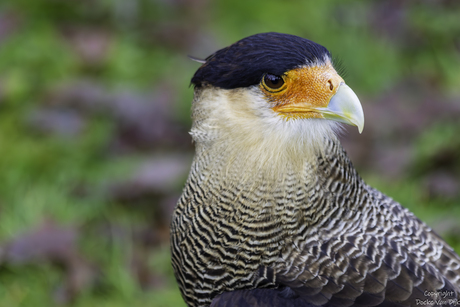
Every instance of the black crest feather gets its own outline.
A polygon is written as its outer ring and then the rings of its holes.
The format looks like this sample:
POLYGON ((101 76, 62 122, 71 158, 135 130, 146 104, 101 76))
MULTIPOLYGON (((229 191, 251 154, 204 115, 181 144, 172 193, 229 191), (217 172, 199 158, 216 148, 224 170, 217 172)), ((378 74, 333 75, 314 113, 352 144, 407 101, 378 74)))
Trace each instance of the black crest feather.
POLYGON ((205 62, 196 72, 191 81, 197 88, 207 84, 226 89, 230 89, 249 86, 258 84, 264 74, 269 73, 277 75, 281 75, 286 72, 297 67, 311 63, 322 62, 326 57, 330 58, 330 53, 326 48, 318 44, 307 39, 292 35, 271 32, 269 33, 262 33, 247 37, 231 45, 216 52, 207 58, 205 62))

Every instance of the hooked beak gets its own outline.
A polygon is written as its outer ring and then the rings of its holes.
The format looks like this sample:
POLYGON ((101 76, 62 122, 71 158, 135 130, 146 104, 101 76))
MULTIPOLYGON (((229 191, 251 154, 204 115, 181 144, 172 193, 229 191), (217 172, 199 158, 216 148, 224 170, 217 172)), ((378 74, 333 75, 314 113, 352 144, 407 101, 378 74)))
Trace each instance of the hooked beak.
POLYGON ((342 82, 334 96, 331 98, 327 107, 322 108, 320 107, 314 108, 318 113, 322 114, 324 118, 341 122, 358 127, 359 133, 363 133, 362 132, 364 125, 364 115, 362 107, 358 98, 356 94, 346 84, 342 82))

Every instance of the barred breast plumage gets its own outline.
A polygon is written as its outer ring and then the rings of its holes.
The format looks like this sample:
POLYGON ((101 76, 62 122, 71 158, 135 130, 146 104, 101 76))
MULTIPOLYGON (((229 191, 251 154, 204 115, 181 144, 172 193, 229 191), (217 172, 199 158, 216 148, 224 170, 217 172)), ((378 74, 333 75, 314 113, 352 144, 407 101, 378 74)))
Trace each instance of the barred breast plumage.
MULTIPOLYGON (((257 55, 265 47, 288 40, 287 49, 292 50, 295 44, 301 45, 302 64, 308 67, 320 66, 329 60, 328 52, 312 42, 281 34, 269 33, 245 39, 224 50, 225 58, 219 52, 209 58, 192 80, 196 86, 193 113, 192 135, 196 144, 196 153, 186 185, 172 217, 171 228, 171 242, 172 262, 182 295, 189 306, 397 306, 435 305, 442 302, 446 306, 453 306, 460 293, 460 259, 450 247, 426 225, 395 201, 364 183, 353 167, 334 133, 335 121, 315 117, 287 119, 279 116, 273 109, 280 104, 266 97, 259 83, 273 68, 243 57, 256 47, 257 55), (216 76, 234 77, 246 80, 226 88, 216 76), (261 72, 254 85, 250 76, 251 65, 256 65, 261 72), (213 73, 229 61, 234 64, 230 72, 213 73), (230 61, 235 53, 244 69, 230 61)), ((289 71, 301 65, 281 62, 280 71, 289 71)), ((277 50, 285 59, 287 50, 277 50)))

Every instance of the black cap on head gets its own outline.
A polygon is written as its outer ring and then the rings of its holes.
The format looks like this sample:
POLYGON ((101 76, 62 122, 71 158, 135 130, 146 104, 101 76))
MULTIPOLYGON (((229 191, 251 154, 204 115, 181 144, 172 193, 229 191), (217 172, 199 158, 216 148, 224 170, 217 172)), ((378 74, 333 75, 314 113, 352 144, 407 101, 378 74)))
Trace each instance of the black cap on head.
POLYGON ((311 63, 324 61, 326 57, 330 58, 330 54, 326 48, 307 39, 292 35, 271 32, 269 33, 263 33, 250 36, 216 52, 207 58, 205 62, 196 72, 191 81, 197 88, 207 84, 226 89, 231 89, 251 86, 259 83, 265 73, 269 73, 277 75, 281 75, 286 72, 297 67, 311 63))

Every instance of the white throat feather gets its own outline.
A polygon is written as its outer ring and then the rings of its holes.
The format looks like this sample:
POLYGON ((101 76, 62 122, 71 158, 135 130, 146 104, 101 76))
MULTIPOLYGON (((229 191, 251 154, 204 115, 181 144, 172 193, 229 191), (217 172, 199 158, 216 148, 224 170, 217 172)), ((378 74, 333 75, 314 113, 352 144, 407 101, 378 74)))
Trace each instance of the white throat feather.
POLYGON ((206 87, 196 90, 192 110, 194 123, 191 132, 192 137, 196 144, 197 155, 202 154, 207 156, 207 169, 214 173, 219 169, 219 175, 229 179, 233 178, 241 183, 249 181, 251 177, 263 177, 276 181, 285 177, 287 173, 301 173, 307 165, 314 166, 317 162, 318 156, 324 154, 326 139, 336 139, 336 133, 340 131, 340 124, 334 121, 321 119, 288 119, 278 115, 264 97, 257 86, 227 90, 211 87, 206 87))

